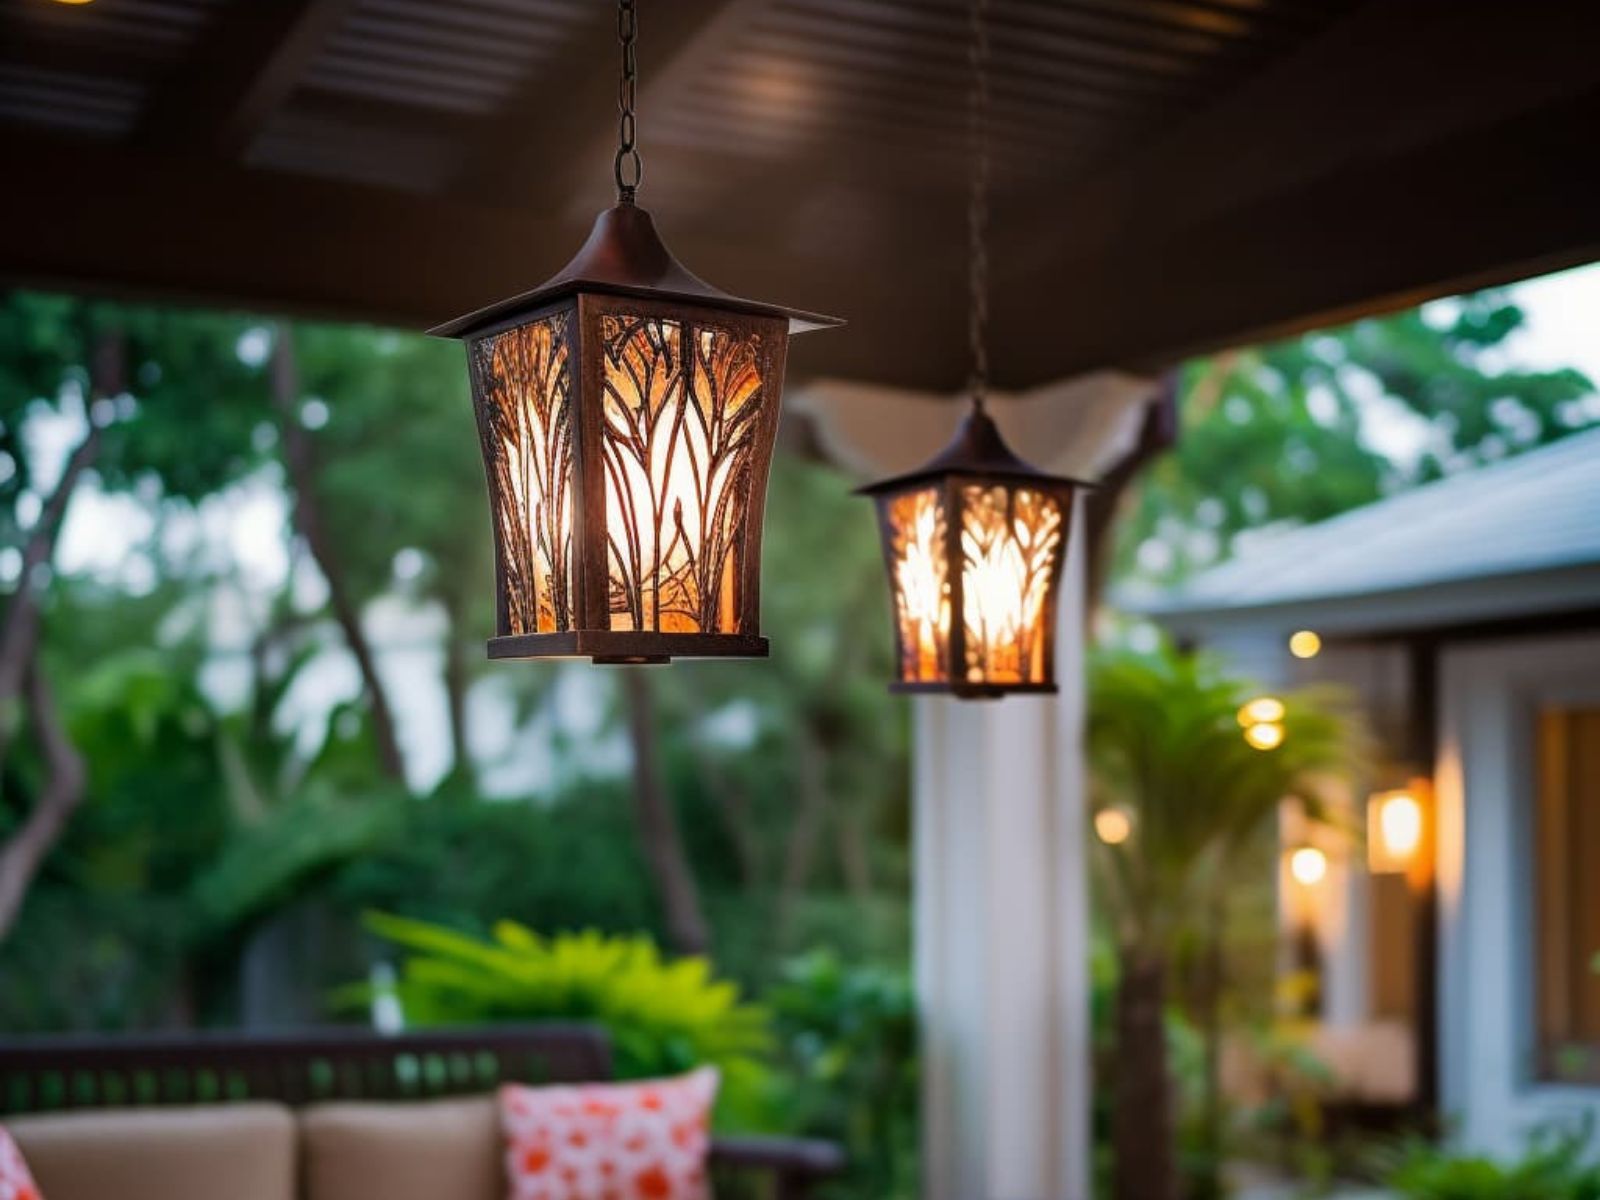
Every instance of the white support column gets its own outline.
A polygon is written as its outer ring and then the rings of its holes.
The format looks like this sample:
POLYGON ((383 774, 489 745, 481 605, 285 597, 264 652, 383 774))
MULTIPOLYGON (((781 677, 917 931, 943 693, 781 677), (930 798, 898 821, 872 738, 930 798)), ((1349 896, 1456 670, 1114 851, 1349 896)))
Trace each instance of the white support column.
POLYGON ((1082 728, 1083 544, 1075 535, 1063 588, 1057 651, 1062 690, 1058 698, 1016 697, 993 703, 920 698, 916 708, 915 844, 917 981, 924 1022, 924 1195, 931 1200, 1088 1200, 1090 1179, 1088 945, 1084 785, 1080 748, 1082 728))
MULTIPOLYGON (((1085 552, 1081 505, 1075 517, 1059 611, 1056 663, 1061 695, 981 702, 919 697, 915 707, 914 821, 915 955, 923 1040, 923 1194, 930 1200, 1090 1200, 1090 1045, 1084 776, 1082 758, 1085 552)), ((1093 479, 1131 446, 1156 381, 1105 372, 1017 398, 991 397, 991 410, 1016 449, 1042 468, 1093 479)), ((860 385, 821 382, 795 396, 795 406, 817 422, 819 439, 840 462, 871 478, 910 469, 947 442, 962 411, 954 404, 860 385)))

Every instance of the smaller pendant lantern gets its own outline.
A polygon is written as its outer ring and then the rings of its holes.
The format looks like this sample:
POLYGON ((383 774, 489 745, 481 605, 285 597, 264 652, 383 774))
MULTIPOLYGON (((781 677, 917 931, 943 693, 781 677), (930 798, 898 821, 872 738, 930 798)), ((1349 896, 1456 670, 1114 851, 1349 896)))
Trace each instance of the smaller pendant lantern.
POLYGON ((1013 454, 984 406, 987 386, 987 247, 988 159, 986 129, 988 105, 986 0, 970 0, 972 81, 969 93, 969 130, 972 154, 969 213, 969 337, 972 356, 971 409, 951 444, 918 470, 859 489, 876 501, 894 612, 897 672, 891 691, 950 693, 960 698, 996 698, 1012 692, 1053 693, 1057 594, 1077 490, 1086 484, 1039 471, 1013 454))
POLYGON ((1012 692, 1055 692, 1054 637, 1057 594, 1078 482, 1037 471, 1010 452, 984 408, 975 406, 946 450, 917 471, 860 489, 876 501, 893 603, 898 675, 891 690, 945 692, 964 698, 993 698, 1012 692))
POLYGON ((790 333, 840 324, 831 318, 734 298, 694 276, 667 251, 648 213, 633 203, 641 168, 634 144, 634 0, 620 0, 623 64, 621 136, 616 165, 619 203, 598 216, 589 239, 566 267, 535 290, 495 304, 430 331, 466 341, 469 373, 487 475, 496 550, 497 636, 488 643, 490 658, 590 657, 597 662, 664 662, 676 657, 761 657, 769 651, 759 632, 760 545, 766 486, 777 426, 787 344, 790 333))

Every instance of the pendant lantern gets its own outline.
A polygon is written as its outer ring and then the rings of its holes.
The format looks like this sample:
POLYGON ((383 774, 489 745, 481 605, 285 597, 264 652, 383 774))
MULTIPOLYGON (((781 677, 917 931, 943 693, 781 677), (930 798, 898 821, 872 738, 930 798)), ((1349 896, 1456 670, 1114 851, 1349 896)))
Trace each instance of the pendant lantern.
POLYGON ((681 657, 763 657, 769 649, 759 630, 759 571, 766 483, 775 440, 788 338, 793 333, 835 325, 839 320, 732 297, 699 279, 674 258, 633 196, 643 171, 634 144, 634 3, 620 0, 623 62, 616 206, 600 214, 587 241, 568 265, 537 288, 442 325, 431 333, 464 341, 488 484, 496 557, 497 631, 487 648, 491 658, 589 657, 597 662, 646 663, 681 657))
POLYGON ((971 0, 972 84, 969 94, 969 129, 972 151, 969 213, 969 338, 973 364, 970 410, 952 442, 921 469, 859 489, 876 501, 892 600, 897 672, 891 691, 945 693, 968 699, 999 697, 1012 692, 1055 693, 1054 650, 1057 596, 1078 481, 1041 472, 1014 455, 986 410, 987 245, 988 157, 986 140, 988 43, 985 0, 971 0))

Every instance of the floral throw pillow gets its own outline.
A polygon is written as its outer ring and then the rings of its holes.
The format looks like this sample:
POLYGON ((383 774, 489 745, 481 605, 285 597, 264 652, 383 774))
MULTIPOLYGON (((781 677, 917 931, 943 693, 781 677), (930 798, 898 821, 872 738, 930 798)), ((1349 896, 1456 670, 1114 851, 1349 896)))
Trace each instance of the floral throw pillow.
POLYGON ((512 1200, 709 1200, 706 1166, 709 1144, 709 1121, 719 1081, 715 1068, 702 1068, 677 1078, 636 1082, 534 1087, 507 1085, 500 1091, 500 1114, 506 1141, 506 1162, 512 1200))
POLYGON ((11 1136, 4 1128, 0 1126, 0 1200, 41 1200, 40 1194, 22 1157, 20 1152, 11 1136))

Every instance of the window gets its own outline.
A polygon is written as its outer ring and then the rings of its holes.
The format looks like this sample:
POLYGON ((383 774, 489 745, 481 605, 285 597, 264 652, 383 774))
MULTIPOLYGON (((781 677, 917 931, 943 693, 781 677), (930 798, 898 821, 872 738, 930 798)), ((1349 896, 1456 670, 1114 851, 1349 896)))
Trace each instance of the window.
POLYGON ((1600 1082, 1600 868, 1600 735, 1600 706, 1543 710, 1538 723, 1538 799, 1535 840, 1535 879, 1537 915, 1539 1070, 1543 1078, 1564 1081, 1600 1082))

